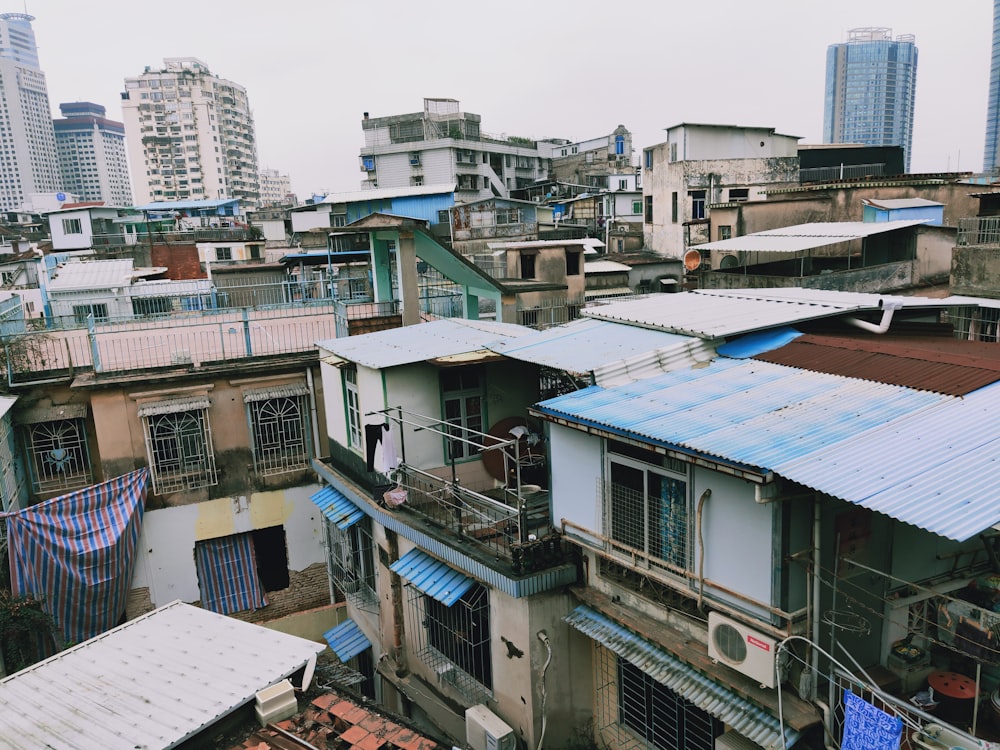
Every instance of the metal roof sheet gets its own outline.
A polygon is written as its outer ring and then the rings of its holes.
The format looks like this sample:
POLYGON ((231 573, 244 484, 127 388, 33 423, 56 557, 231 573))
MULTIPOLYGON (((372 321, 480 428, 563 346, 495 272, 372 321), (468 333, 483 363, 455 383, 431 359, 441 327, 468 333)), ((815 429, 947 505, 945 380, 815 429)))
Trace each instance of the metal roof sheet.
POLYGON ((237 709, 254 700, 256 692, 295 673, 324 649, 324 645, 176 601, 139 617, 1 680, 0 703, 5 707, 0 722, 0 749, 25 750, 45 747, 54 750, 131 750, 135 748, 174 748, 237 709))
POLYGON ((332 204, 362 202, 368 201, 442 194, 447 193, 454 193, 457 187, 454 182, 419 186, 384 188, 379 188, 330 194, 319 203, 324 204, 332 204))
POLYGON ((562 619, 571 626, 634 665, 655 680, 708 713, 718 718, 741 734, 764 748, 792 747, 799 738, 799 733, 788 727, 782 728, 777 718, 755 704, 709 678, 668 652, 600 613, 584 605, 580 605, 562 619))
POLYGON ((322 635, 342 663, 346 663, 352 658, 371 647, 371 643, 358 626, 352 619, 349 618, 322 635))
POLYGON ((707 339, 723 338, 760 330, 867 309, 877 310, 880 306, 879 295, 867 295, 869 299, 864 303, 856 299, 841 299, 828 292, 821 298, 800 300, 769 298, 754 290, 746 290, 747 294, 719 294, 706 291, 651 295, 633 300, 611 303, 584 309, 581 314, 590 318, 628 324, 707 339))
POLYGON ((449 607, 456 603, 476 583, 473 579, 437 560, 418 548, 414 548, 405 554, 390 566, 391 570, 410 582, 420 591, 449 607))
POLYGON ((697 250, 702 251, 708 250, 796 252, 867 237, 873 235, 906 228, 926 223, 927 219, 879 222, 816 222, 772 229, 738 237, 698 245, 697 250))
POLYGON ((585 273, 627 272, 631 270, 630 266, 611 260, 593 260, 585 262, 584 269, 585 273))
POLYGON ((1000 348, 993 343, 961 341, 953 338, 927 337, 922 338, 878 336, 841 337, 809 334, 801 336, 781 347, 754 355, 759 360, 810 370, 933 391, 950 395, 961 396, 1000 380, 1000 348))
POLYGON ((208 409, 211 403, 207 396, 192 396, 188 397, 172 398, 152 402, 140 403, 137 416, 142 417, 208 409))
POLYGON ((256 402, 276 398, 305 396, 309 394, 308 386, 303 382, 294 382, 283 384, 246 390, 243 394, 243 399, 245 403, 256 402))
POLYGON ((911 208, 936 207, 944 207, 943 203, 923 198, 902 198, 898 199, 863 199, 863 203, 876 208, 891 210, 911 208))
POLYGON ((55 276, 46 284, 49 292, 56 292, 127 287, 131 284, 133 272, 133 259, 123 259, 83 261, 73 261, 62 264, 58 267, 55 276))
POLYGON ((797 287, 777 287, 779 288, 698 290, 692 293, 715 297, 774 302, 787 302, 833 306, 845 310, 858 309, 879 310, 888 302, 902 307, 933 308, 944 308, 958 304, 954 302, 947 302, 947 298, 941 298, 835 291, 797 287))
POLYGON ((319 347, 346 360, 375 369, 391 367, 477 351, 498 342, 530 334, 533 330, 515 324, 459 319, 440 319, 425 323, 355 336, 318 341, 319 347))
POLYGON ((323 515, 336 525, 339 529, 344 530, 351 527, 365 516, 364 512, 352 501, 336 489, 330 486, 326 486, 312 495, 310 499, 321 511, 323 515))

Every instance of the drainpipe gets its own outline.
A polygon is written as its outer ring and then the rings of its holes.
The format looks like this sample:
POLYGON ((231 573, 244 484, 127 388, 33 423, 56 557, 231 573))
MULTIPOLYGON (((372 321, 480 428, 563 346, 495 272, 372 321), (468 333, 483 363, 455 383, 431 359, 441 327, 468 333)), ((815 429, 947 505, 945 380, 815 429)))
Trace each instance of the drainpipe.
POLYGON ((874 324, 864 320, 851 316, 843 319, 849 324, 875 334, 885 334, 889 329, 894 312, 902 307, 902 303, 896 300, 888 301, 880 300, 880 306, 883 311, 882 318, 879 324, 874 324))
MULTIPOLYGON (((390 571, 391 600, 393 617, 393 659, 396 665, 396 675, 401 678, 408 673, 403 648, 403 635, 404 631, 403 618, 402 586, 400 577, 397 573, 390 571)), ((390 565, 399 559, 398 537, 394 531, 386 529, 385 532, 389 550, 390 565)))
POLYGON ((314 387, 314 380, 311 367, 306 367, 306 373, 307 383, 309 394, 309 405, 311 414, 312 434, 314 445, 314 455, 318 457, 326 455, 322 450, 319 432, 317 403, 316 402, 314 387))

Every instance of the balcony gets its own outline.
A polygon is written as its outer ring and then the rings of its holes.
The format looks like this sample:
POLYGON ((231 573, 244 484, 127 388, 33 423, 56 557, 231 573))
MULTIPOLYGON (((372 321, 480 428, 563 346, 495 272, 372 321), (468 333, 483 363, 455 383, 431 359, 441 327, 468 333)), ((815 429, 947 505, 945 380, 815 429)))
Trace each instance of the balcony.
POLYGON ((972 217, 959 219, 957 238, 957 246, 962 247, 987 246, 1000 246, 1000 216, 992 217, 972 217))

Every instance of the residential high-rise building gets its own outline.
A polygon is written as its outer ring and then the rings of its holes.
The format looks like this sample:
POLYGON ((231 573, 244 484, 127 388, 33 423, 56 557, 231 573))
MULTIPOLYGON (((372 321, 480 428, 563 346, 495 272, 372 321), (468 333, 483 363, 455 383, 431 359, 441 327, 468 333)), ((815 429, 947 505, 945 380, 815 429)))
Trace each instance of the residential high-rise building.
POLYGON ((295 204, 295 199, 291 192, 290 175, 282 174, 276 169, 265 168, 260 171, 260 198, 259 205, 263 207, 295 204))
POLYGON ((106 118, 106 107, 90 102, 60 103, 60 111, 63 117, 54 121, 56 144, 63 180, 63 187, 85 201, 101 201, 110 206, 132 206, 132 195, 126 151, 124 124, 106 118))
POLYGON ((1000 102, 1000 0, 994 0, 993 31, 987 118, 986 127, 984 165, 983 170, 988 173, 996 171, 1000 163, 1000 102))
POLYGON ((905 168, 909 172, 911 156, 912 133, 918 53, 913 35, 901 35, 893 39, 891 28, 874 27, 850 29, 847 42, 830 45, 827 52, 824 122, 824 143, 855 143, 869 145, 897 145, 903 147, 905 168))
POLYGON ((30 194, 58 191, 62 186, 51 111, 45 77, 39 66, 34 34, 31 24, 35 17, 24 13, 0 13, 0 98, 3 104, 0 110, 0 148, 5 158, 0 159, 0 211, 18 210, 30 194))
POLYGON ((164 68, 157 70, 147 67, 141 75, 125 79, 122 106, 136 204, 160 201, 198 200, 239 198, 243 209, 257 208, 259 201, 259 178, 254 123, 245 88, 211 73, 206 63, 195 58, 164 58, 164 68))

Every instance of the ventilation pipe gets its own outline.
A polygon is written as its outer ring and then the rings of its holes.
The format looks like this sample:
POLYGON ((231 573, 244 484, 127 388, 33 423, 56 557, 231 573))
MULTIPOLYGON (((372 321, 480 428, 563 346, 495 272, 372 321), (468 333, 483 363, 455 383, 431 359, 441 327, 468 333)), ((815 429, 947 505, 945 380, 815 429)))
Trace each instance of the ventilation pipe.
POLYGON ((881 321, 877 325, 867 321, 851 316, 844 319, 846 323, 875 334, 885 334, 889 329, 894 312, 902 307, 902 303, 897 300, 888 301, 884 300, 880 300, 879 305, 883 312, 881 321))

